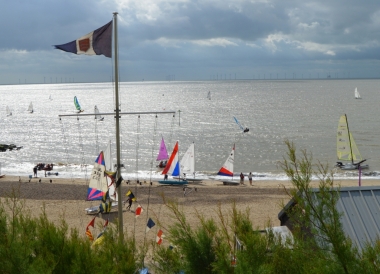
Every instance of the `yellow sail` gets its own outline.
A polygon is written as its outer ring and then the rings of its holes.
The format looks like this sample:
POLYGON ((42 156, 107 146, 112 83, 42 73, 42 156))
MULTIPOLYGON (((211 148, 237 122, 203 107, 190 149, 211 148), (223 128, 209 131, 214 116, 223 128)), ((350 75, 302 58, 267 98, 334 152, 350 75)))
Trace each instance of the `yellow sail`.
POLYGON ((349 133, 346 115, 342 115, 339 120, 337 132, 337 156, 339 160, 346 161, 360 161, 363 159, 362 158, 351 133, 349 133))

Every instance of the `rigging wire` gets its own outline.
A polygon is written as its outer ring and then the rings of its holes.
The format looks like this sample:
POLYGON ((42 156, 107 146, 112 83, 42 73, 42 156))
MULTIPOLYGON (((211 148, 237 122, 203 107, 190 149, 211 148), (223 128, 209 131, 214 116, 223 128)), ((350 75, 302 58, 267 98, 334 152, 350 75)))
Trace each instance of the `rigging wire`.
MULTIPOLYGON (((140 124, 140 115, 138 115, 137 125, 136 136, 136 179, 135 194, 136 198, 137 196, 137 186, 139 181, 138 178, 138 168, 139 150, 139 146, 140 124)), ((136 218, 134 218, 134 234, 135 236, 136 222, 136 218)))
MULTIPOLYGON (((66 171, 68 171, 69 161, 68 143, 65 132, 64 125, 61 117, 59 119, 61 126, 61 130, 63 139, 62 141, 65 149, 66 161, 66 171)), ((80 205, 78 200, 76 199, 77 208, 77 212, 79 216, 80 224, 81 227, 84 226, 84 223, 82 215, 80 209, 79 210, 80 205)), ((74 186, 76 186, 78 185, 74 183, 74 177, 71 168, 71 184, 74 186)), ((75 190, 76 193, 79 190, 75 190)), ((72 189, 74 190, 74 187, 72 189)))
MULTIPOLYGON (((150 195, 152 184, 152 176, 153 168, 154 150, 155 144, 157 140, 156 141, 157 135, 157 130, 158 118, 156 113, 155 119, 153 137, 152 144, 150 168, 150 180, 148 188, 148 197, 147 210, 146 215, 147 215, 146 219, 146 223, 148 222, 149 214, 150 199, 150 195)), ((146 236, 147 232, 145 229, 144 238, 144 243, 143 248, 145 251, 146 241, 146 236)), ((142 263, 142 267, 144 264, 145 255, 144 255, 142 263)))

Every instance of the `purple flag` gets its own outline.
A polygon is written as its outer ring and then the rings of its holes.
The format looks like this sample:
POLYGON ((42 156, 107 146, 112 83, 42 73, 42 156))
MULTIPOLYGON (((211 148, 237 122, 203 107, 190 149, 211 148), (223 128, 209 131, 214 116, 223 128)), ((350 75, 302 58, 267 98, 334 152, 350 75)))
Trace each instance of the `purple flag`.
POLYGON ((110 58, 112 57, 112 20, 110 22, 94 31, 87 34, 71 42, 65 44, 59 45, 55 45, 55 48, 58 49, 76 54, 95 55, 103 55, 110 58))

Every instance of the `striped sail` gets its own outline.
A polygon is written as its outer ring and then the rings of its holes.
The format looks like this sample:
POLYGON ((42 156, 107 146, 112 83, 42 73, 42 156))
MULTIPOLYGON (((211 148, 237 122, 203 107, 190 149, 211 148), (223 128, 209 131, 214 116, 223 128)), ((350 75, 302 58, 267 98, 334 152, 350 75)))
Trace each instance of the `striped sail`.
POLYGON ((226 176, 232 177, 233 175, 234 156, 235 151, 235 143, 231 152, 226 161, 222 167, 219 171, 217 175, 226 176))
POLYGON ((347 116, 346 115, 342 115, 339 120, 337 131, 337 156, 339 160, 346 161, 360 161, 363 159, 362 158, 351 133, 349 133, 347 120, 347 116))
POLYGON ((169 174, 167 175, 178 176, 180 175, 180 167, 178 153, 178 140, 175 145, 168 161, 163 171, 162 170, 162 175, 169 174))
POLYGON ((105 161, 103 152, 102 150, 95 161, 93 169, 91 173, 91 174, 88 191, 87 194, 87 200, 101 200, 104 194, 106 193, 108 189, 107 184, 107 179, 105 175, 105 161))

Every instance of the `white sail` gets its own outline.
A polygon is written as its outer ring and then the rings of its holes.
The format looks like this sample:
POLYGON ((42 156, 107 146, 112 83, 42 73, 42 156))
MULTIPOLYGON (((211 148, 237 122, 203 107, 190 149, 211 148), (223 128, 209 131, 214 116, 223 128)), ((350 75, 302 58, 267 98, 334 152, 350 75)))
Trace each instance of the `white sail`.
POLYGON ((107 184, 107 179, 105 175, 105 164, 103 151, 101 151, 99 155, 95 161, 93 169, 91 173, 91 175, 87 196, 87 200, 101 200, 104 194, 105 193, 106 193, 108 189, 107 184))
POLYGON ((224 176, 234 177, 233 176, 234 159, 235 149, 235 143, 233 147, 233 148, 230 154, 227 158, 224 164, 220 170, 219 171, 217 175, 224 176))
POLYGON ((94 111, 95 115, 95 119, 100 120, 98 121, 102 121, 104 120, 104 116, 103 118, 99 113, 100 113, 99 110, 95 104, 94 111))
POLYGON ((53 100, 51 95, 50 93, 49 100, 53 100))
POLYGON ((361 99, 360 93, 358 91, 356 86, 355 91, 355 98, 357 99, 361 99))
POLYGON ((209 91, 207 95, 207 97, 210 101, 211 99, 211 92, 209 91))
POLYGON ((357 147, 352 135, 349 131, 347 121, 347 116, 343 114, 340 118, 338 125, 337 134, 337 156, 339 160, 346 161, 359 161, 363 160, 357 147))
POLYGON ((33 111, 33 105, 31 101, 28 108, 28 111, 31 113, 33 113, 34 109, 33 111))
POLYGON ((185 153, 180 162, 180 169, 183 174, 192 175, 194 174, 195 170, 195 160, 194 155, 195 151, 194 148, 194 144, 193 142, 185 153))
POLYGON ((12 116, 12 112, 8 106, 6 106, 6 115, 8 116, 12 116))

